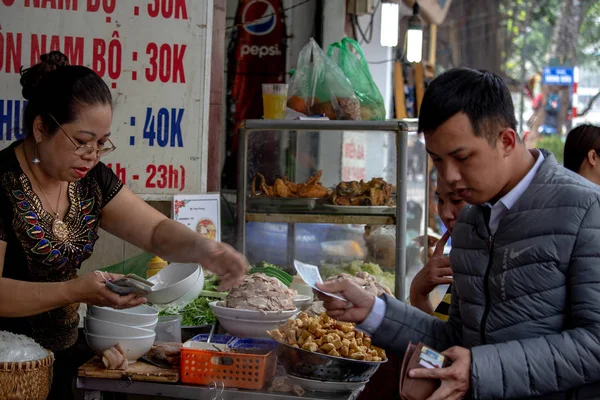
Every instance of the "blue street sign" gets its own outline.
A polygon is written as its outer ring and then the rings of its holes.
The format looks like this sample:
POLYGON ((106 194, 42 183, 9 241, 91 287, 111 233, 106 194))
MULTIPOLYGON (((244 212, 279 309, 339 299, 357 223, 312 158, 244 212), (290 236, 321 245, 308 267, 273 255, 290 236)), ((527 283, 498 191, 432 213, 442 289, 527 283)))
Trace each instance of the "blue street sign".
POLYGON ((574 82, 574 69, 565 67, 544 67, 542 80, 543 84, 550 85, 572 85, 574 82))

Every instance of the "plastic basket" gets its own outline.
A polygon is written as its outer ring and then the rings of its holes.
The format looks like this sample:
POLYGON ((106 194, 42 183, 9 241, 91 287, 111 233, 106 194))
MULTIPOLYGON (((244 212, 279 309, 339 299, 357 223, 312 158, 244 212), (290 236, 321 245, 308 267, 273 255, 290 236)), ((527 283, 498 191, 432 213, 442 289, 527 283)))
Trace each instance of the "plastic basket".
MULTIPOLYGON (((181 358, 181 382, 186 383, 204 385, 208 385, 212 382, 223 382, 226 387, 260 390, 274 376, 277 362, 276 349, 279 345, 272 340, 262 339, 232 339, 228 336, 222 335, 214 335, 213 342, 222 344, 229 343, 228 347, 232 349, 261 349, 265 354, 246 354, 205 350, 182 347, 181 358)), ((199 335, 190 340, 193 341, 202 342, 207 340, 208 335, 199 335)))

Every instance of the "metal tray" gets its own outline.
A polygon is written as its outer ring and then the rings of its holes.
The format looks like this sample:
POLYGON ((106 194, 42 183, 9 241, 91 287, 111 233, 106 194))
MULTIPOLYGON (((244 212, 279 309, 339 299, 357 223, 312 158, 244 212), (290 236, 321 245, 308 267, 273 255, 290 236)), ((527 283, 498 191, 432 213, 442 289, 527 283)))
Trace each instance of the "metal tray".
POLYGON ((355 360, 306 351, 283 343, 279 343, 278 351, 279 361, 289 375, 295 376, 300 378, 333 382, 352 382, 361 383, 369 380, 383 363, 387 362, 387 360, 380 362, 371 362, 355 360))
POLYGON ((251 196, 247 198, 247 208, 251 211, 269 211, 273 212, 298 211, 311 211, 315 209, 318 203, 322 199, 318 198, 289 198, 267 197, 253 197, 251 196))
POLYGON ((328 211, 335 213, 343 214, 370 215, 395 215, 396 207, 384 206, 346 206, 327 204, 323 204, 322 207, 328 211))
POLYGON ((324 393, 342 393, 353 392, 357 390, 362 390, 368 382, 336 382, 316 380, 302 378, 291 375, 286 375, 291 382, 300 386, 306 390, 324 393))

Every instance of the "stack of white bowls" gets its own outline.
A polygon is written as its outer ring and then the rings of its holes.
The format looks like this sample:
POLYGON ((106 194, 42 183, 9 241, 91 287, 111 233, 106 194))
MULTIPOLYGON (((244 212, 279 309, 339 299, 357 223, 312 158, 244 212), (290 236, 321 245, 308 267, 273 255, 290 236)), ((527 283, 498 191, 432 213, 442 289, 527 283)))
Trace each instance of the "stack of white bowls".
POLYGON ((158 322, 158 310, 146 305, 142 305, 133 308, 116 310, 108 307, 89 306, 84 321, 85 335, 89 348, 99 356, 104 351, 119 344, 125 353, 129 363, 134 363, 151 349, 155 339, 155 328, 158 322))
POLYGON ((268 337, 266 331, 275 329, 282 325, 290 318, 300 311, 297 309, 290 311, 261 312, 253 310, 244 310, 228 308, 218 304, 220 302, 216 301, 209 304, 213 312, 218 319, 220 324, 229 334, 240 337, 261 338, 268 337))
POLYGON ((204 285, 204 276, 203 271, 200 265, 191 263, 183 264, 173 263, 162 269, 156 274, 149 278, 148 280, 153 283, 152 292, 145 296, 150 303, 157 305, 163 305, 186 304, 196 299, 200 294, 204 285))

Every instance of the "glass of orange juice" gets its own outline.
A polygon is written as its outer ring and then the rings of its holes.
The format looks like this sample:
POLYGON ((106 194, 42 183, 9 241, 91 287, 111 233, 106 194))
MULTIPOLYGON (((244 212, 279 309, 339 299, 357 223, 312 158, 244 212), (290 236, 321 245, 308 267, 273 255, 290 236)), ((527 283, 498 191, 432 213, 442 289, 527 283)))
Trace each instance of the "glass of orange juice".
POLYGON ((278 120, 285 119, 288 85, 286 84, 263 84, 262 86, 263 106, 264 110, 263 114, 265 119, 276 119, 278 120))

